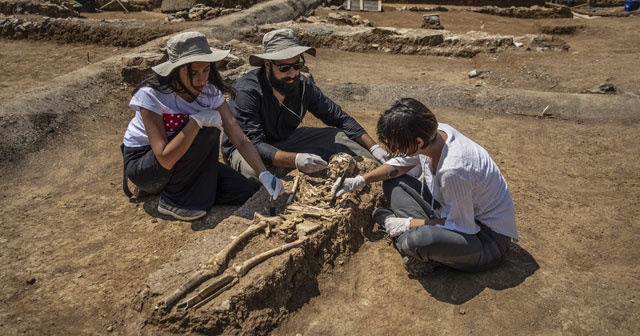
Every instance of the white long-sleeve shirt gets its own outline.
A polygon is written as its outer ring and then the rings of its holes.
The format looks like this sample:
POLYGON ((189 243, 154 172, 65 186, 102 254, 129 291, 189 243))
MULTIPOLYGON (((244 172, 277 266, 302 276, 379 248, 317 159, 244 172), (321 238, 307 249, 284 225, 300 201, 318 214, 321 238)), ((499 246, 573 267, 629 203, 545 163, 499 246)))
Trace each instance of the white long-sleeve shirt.
POLYGON ((506 182, 498 167, 485 149, 449 125, 440 123, 438 129, 448 134, 435 174, 431 169, 431 159, 427 156, 421 155, 393 158, 386 163, 395 166, 418 166, 422 168, 421 180, 423 188, 428 187, 435 199, 443 206, 439 216, 446 219, 445 224, 437 226, 463 233, 474 234, 478 233, 480 229, 476 220, 498 233, 508 236, 517 241, 518 237, 515 221, 515 210, 511 195, 506 182))

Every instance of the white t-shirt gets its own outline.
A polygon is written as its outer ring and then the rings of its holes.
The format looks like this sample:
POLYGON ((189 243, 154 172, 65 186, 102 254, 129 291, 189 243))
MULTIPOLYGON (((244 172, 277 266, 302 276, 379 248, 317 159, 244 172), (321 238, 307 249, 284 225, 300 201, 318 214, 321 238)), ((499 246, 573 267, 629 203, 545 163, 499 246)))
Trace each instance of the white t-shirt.
POLYGON ((511 195, 506 182, 498 167, 485 149, 459 132, 449 125, 440 123, 438 129, 448 134, 435 175, 431 170, 431 159, 424 155, 390 159, 385 163, 395 166, 418 166, 422 168, 421 180, 423 188, 428 187, 434 197, 442 206, 440 217, 446 218, 445 224, 437 226, 463 233, 476 234, 480 229, 476 220, 498 233, 508 236, 517 241, 518 237, 515 221, 515 210, 511 195))
POLYGON ((130 101, 129 105, 135 112, 135 116, 130 122, 124 136, 123 142, 126 147, 139 147, 149 145, 149 141, 142 120, 140 112, 140 108, 146 109, 162 116, 165 123, 165 129, 167 136, 171 135, 189 121, 189 115, 205 110, 219 108, 225 100, 223 94, 212 84, 207 82, 202 92, 193 102, 188 102, 179 96, 175 92, 167 93, 163 93, 151 87, 142 87, 136 92, 130 101))

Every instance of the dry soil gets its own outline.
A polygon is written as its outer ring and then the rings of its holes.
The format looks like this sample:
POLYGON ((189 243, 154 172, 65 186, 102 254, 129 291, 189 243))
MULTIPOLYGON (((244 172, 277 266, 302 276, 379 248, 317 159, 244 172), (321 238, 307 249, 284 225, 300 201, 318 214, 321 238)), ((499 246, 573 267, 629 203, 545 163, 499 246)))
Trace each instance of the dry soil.
MULTIPOLYGON (((634 335, 640 327, 639 237, 640 197, 640 144, 637 140, 640 103, 627 110, 581 106, 585 117, 565 117, 559 109, 544 117, 507 113, 471 99, 460 101, 450 94, 447 103, 422 101, 433 109, 441 122, 449 123, 485 147, 497 162, 509 183, 516 206, 520 243, 514 247, 504 265, 482 274, 468 274, 442 269, 423 279, 411 279, 401 266, 399 254, 383 240, 368 240, 355 255, 319 276, 316 294, 271 333, 275 335, 462 335, 634 335)), ((0 286, 0 335, 33 335, 162 334, 168 331, 132 319, 132 302, 147 276, 175 257, 176 253, 237 209, 215 206, 205 220, 190 223, 170 220, 155 213, 153 201, 131 204, 121 192, 121 158, 118 147, 132 112, 126 107, 131 88, 114 79, 102 88, 107 97, 86 109, 76 108, 62 129, 54 129, 40 146, 22 158, 4 161, 0 169, 0 286)), ((499 54, 483 53, 469 59, 372 53, 360 54, 320 48, 317 57, 307 59, 319 87, 341 84, 358 88, 379 85, 380 93, 366 100, 336 94, 336 100, 373 135, 378 114, 403 93, 383 88, 401 87, 410 92, 422 90, 470 92, 479 88, 508 95, 514 90, 538 98, 542 93, 568 100, 586 98, 615 106, 619 99, 638 101, 640 72, 638 65, 640 16, 528 20, 471 13, 461 9, 440 13, 444 28, 461 34, 474 29, 502 35, 539 34, 541 25, 577 25, 575 34, 558 36, 571 46, 568 52, 538 52, 515 48, 499 54), (618 89, 616 96, 584 93, 607 81, 618 89), (485 76, 470 79, 467 74, 474 69, 485 71, 485 76)), ((47 42, 0 40, 0 100, 4 103, 56 84, 56 79, 86 65, 86 54, 91 53, 93 63, 122 53, 127 49, 79 44, 63 45, 47 42)), ((389 11, 359 14, 380 26, 419 28, 422 13, 389 11)))

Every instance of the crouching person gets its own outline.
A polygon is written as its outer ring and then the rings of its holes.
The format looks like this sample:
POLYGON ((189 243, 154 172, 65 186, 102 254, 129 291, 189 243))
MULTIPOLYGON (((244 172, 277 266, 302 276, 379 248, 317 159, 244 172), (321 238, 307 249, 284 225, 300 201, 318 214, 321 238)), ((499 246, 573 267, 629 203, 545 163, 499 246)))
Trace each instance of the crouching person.
POLYGON ((128 192, 127 179, 131 180, 139 190, 151 194, 160 194, 158 212, 182 220, 190 221, 203 217, 214 204, 241 205, 255 192, 249 180, 219 160, 219 150, 221 135, 223 131, 258 175, 261 182, 274 199, 284 191, 280 180, 267 171, 255 147, 238 125, 225 99, 224 93, 234 96, 235 91, 223 81, 214 64, 229 55, 229 50, 212 50, 204 34, 197 32, 185 32, 168 39, 166 51, 168 60, 152 68, 154 74, 135 89, 129 105, 136 112, 129 124, 123 139, 124 179, 125 192, 128 192))
POLYGON ((331 192, 339 197, 342 193, 358 190, 368 183, 383 181, 383 190, 390 207, 376 209, 373 214, 374 220, 384 228, 394 241, 394 245, 403 257, 403 264, 412 276, 423 276, 436 266, 442 265, 466 272, 484 271, 500 264, 503 260, 512 240, 517 241, 514 204, 506 182, 498 167, 485 149, 449 125, 438 123, 435 115, 423 104, 411 97, 396 101, 390 109, 382 113, 377 125, 377 132, 380 142, 387 147, 392 159, 368 173, 347 179, 341 188, 335 183, 331 192))

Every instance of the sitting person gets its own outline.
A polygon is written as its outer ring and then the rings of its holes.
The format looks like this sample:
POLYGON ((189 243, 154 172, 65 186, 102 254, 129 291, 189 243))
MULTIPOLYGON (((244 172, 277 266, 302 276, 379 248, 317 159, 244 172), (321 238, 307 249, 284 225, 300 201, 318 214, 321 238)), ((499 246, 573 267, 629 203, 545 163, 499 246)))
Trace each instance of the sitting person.
MULTIPOLYGON (((250 55, 249 64, 260 67, 247 73, 237 80, 234 86, 238 93, 230 102, 230 106, 240 126, 256 146, 263 161, 272 172, 281 177, 295 168, 304 173, 310 174, 326 168, 328 159, 334 154, 344 152, 356 156, 363 156, 383 162, 387 155, 386 151, 376 144, 359 123, 329 98, 308 78, 299 73, 305 64, 304 53, 315 56, 315 48, 300 46, 293 29, 281 29, 267 32, 263 38, 263 54, 250 55), (331 128, 299 127, 308 111, 331 128)), ((222 147, 224 158, 229 165, 250 179, 256 180, 257 172, 247 164, 246 159, 225 136, 222 147)))
POLYGON ((273 199, 283 192, 282 182, 267 171, 254 145, 244 134, 234 118, 222 92, 234 95, 233 89, 224 83, 214 64, 229 55, 229 50, 212 50, 204 34, 196 32, 185 32, 168 39, 166 51, 169 60, 151 68, 155 73, 136 88, 128 105, 136 112, 125 133, 122 146, 124 162, 125 187, 127 178, 133 182, 139 190, 152 194, 160 193, 158 212, 182 220, 194 220, 202 217, 215 204, 241 205, 256 191, 245 177, 219 161, 219 145, 222 130, 254 170, 259 173, 259 178, 273 199))
POLYGON ((425 275, 435 265, 442 265, 468 272, 483 271, 500 264, 509 248, 511 240, 517 241, 518 236, 516 228, 514 204, 506 182, 499 169, 486 150, 447 124, 438 123, 434 114, 424 105, 415 99, 407 98, 396 101, 390 109, 382 113, 377 126, 378 139, 386 146, 393 158, 370 172, 345 180, 341 188, 336 180, 331 195, 341 196, 344 192, 356 191, 368 183, 383 181, 383 192, 391 208, 377 208, 373 214, 374 220, 383 227, 394 240, 394 245, 403 257, 403 265, 414 276, 425 275), (420 167, 419 174, 406 174, 415 168, 420 167))

